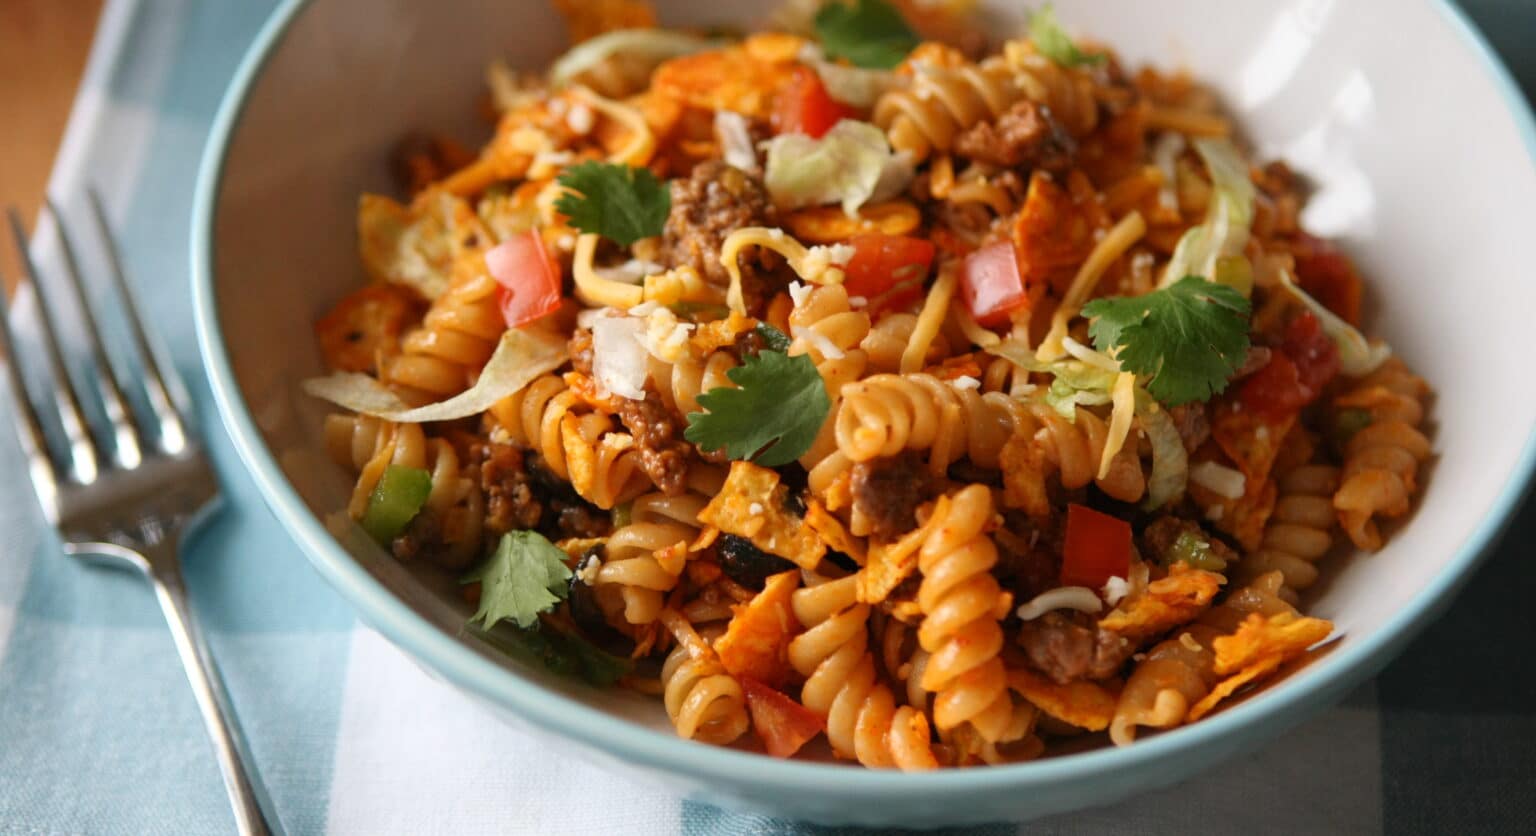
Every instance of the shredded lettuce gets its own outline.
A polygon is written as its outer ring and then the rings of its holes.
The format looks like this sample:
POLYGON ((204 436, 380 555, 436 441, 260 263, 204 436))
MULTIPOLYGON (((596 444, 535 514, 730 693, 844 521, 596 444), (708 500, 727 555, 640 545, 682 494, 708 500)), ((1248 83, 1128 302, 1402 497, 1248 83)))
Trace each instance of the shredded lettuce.
POLYGON ((821 60, 810 62, 830 96, 839 101, 858 108, 867 109, 873 107, 878 98, 901 83, 901 77, 890 71, 860 68, 821 60))
POLYGON ((550 70, 550 81, 556 88, 568 84, 578 76, 615 55, 621 55, 637 62, 642 61, 650 68, 665 60, 719 46, 723 42, 665 29, 622 29, 605 33, 578 44, 555 61, 550 70))
POLYGON ((1141 425, 1151 445, 1153 459, 1144 506, 1147 510, 1154 510, 1178 499, 1186 488, 1188 477, 1188 457, 1183 441, 1168 412, 1159 406, 1146 390, 1138 388, 1136 396, 1136 413, 1141 419, 1141 425))
POLYGON ((437 403, 412 408, 394 392, 374 378, 365 374, 338 372, 326 377, 305 380, 302 385, 304 392, 356 412, 400 423, 418 423, 453 420, 481 413, 500 400, 517 392, 540 375, 553 370, 563 363, 568 357, 564 339, 557 333, 531 328, 507 330, 473 386, 459 395, 437 403))
POLYGON ((1218 258, 1241 256, 1248 239, 1254 212, 1255 189, 1249 177, 1246 165, 1231 142, 1225 139, 1201 138, 1194 141, 1194 146, 1206 164, 1212 180, 1212 193, 1204 223, 1192 228, 1180 239, 1160 281, 1160 287, 1167 287, 1186 276, 1193 275, 1209 280, 1215 280, 1218 258))
POLYGON ((782 208, 791 209, 836 203, 850 214, 880 194, 900 191, 911 178, 911 167, 894 155, 883 132, 868 122, 843 119, 818 140, 799 133, 782 134, 768 141, 765 184, 775 203, 782 208))
POLYGON ((1316 317, 1325 334, 1334 342, 1339 351, 1340 371, 1346 375, 1356 377, 1365 375, 1374 371, 1392 355, 1392 349, 1383 341, 1370 342, 1357 330, 1313 298, 1298 286, 1287 271, 1281 270, 1278 274, 1282 286, 1309 308, 1316 317))

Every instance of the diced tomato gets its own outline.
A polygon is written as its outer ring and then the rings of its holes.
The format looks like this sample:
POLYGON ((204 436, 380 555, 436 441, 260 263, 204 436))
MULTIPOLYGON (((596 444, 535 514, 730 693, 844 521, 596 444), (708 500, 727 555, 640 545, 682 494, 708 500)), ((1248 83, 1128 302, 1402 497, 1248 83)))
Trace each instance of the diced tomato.
POLYGON ((1351 260, 1331 243, 1301 232, 1294 248, 1295 263, 1298 282, 1303 289, 1325 307, 1350 324, 1358 326, 1363 293, 1363 284, 1351 260))
POLYGON ((1273 350, 1270 362, 1243 382, 1238 398, 1244 407, 1271 417, 1284 416, 1298 411, 1314 401, 1339 369, 1338 347, 1323 332, 1315 316, 1307 311, 1289 324, 1281 346, 1273 350))
POLYGON ((1063 585, 1088 587, 1097 590, 1112 577, 1128 577, 1132 533, 1129 523, 1116 517, 1074 503, 1069 505, 1060 581, 1063 585))
POLYGON ((512 237, 486 252, 485 259, 488 271, 501 286, 499 305, 509 328, 515 328, 542 317, 558 309, 561 299, 561 273, 558 265, 549 255, 537 230, 531 230, 512 237))
POLYGON ((980 324, 991 326, 1005 323, 1010 313, 1029 304, 1029 298, 1014 245, 1011 241, 998 241, 970 253, 963 262, 960 291, 963 301, 974 319, 980 324))
POLYGON ((774 98, 771 124, 775 134, 802 133, 819 139, 839 121, 845 118, 854 118, 858 115, 854 109, 832 98, 816 72, 809 67, 799 66, 789 81, 780 88, 774 98))
POLYGON ((935 247, 931 242, 920 238, 872 233, 859 233, 847 240, 854 249, 854 255, 844 269, 845 275, 844 287, 851 296, 865 298, 871 301, 870 309, 898 309, 909 305, 922 295, 924 282, 935 255, 935 247))
POLYGON ((1288 324, 1281 348, 1296 365, 1300 381, 1310 392, 1308 403, 1315 399, 1338 372, 1340 362, 1337 344, 1323 332, 1320 323, 1314 314, 1307 310, 1288 324))
POLYGON ((743 690, 754 728, 770 756, 788 758, 825 729, 825 719, 786 695, 750 677, 737 677, 743 690))

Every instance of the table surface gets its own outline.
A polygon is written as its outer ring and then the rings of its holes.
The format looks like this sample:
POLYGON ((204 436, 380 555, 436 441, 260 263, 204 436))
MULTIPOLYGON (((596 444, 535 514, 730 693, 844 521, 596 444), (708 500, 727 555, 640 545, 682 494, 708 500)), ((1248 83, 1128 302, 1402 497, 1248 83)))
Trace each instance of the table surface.
MULTIPOLYGON (((1376 680, 1373 701, 1380 706, 1380 823, 1385 832, 1531 832, 1536 825, 1530 791, 1536 783, 1536 679, 1536 664, 1511 637, 1536 636, 1536 607, 1531 607, 1527 591, 1536 587, 1536 565, 1529 544, 1536 541, 1536 507, 1529 502, 1513 523, 1503 543, 1445 617, 1376 680), (1499 738, 1513 745, 1490 745, 1499 738)), ((99 9, 100 0, 0 0, 0 113, 29 113, 29 119, 8 127, 0 162, 0 203, 15 203, 29 213, 37 207, 99 9)), ((1529 95, 1536 91, 1536 4, 1528 0, 1464 0, 1463 4, 1509 64, 1529 95)), ((699 832, 726 832, 750 826, 751 819, 716 819, 717 812, 695 806, 683 814, 699 832)), ((54 606, 79 592, 76 578, 64 583, 39 574, 28 593, 54 606)), ((1310 786, 1311 772, 1330 775, 1328 764, 1274 778, 1299 787, 1310 786)), ((24 721, 0 711, 0 741, 15 722, 50 722, 58 718, 35 717, 24 721)), ((1090 830, 1115 820, 1087 814, 1066 830, 1090 830)), ((13 760, 0 745, 0 775, 34 766, 13 760)), ((311 707, 292 703, 282 722, 305 722, 311 707)), ((11 680, 0 670, 0 691, 24 706, 30 695, 3 687, 11 680)), ((192 585, 217 594, 219 582, 200 570, 192 585)), ((302 764, 282 758, 296 783, 308 780, 302 764)), ((216 650, 240 658, 241 645, 216 639, 216 650)), ((360 639, 368 658, 394 658, 360 639)), ((291 651, 292 637, 275 634, 276 645, 291 651)), ((215 616, 215 629, 229 630, 226 616, 215 616)), ((234 682, 237 692, 250 692, 254 682, 234 682)), ((165 670, 163 680, 175 684, 174 671, 165 670)), ((336 770, 349 761, 338 753, 336 770)), ((196 5, 178 4, 190 14, 196 5)), ((174 253, 178 268, 185 256, 174 253)), ((1 815, 0 832, 9 832, 1 815)))

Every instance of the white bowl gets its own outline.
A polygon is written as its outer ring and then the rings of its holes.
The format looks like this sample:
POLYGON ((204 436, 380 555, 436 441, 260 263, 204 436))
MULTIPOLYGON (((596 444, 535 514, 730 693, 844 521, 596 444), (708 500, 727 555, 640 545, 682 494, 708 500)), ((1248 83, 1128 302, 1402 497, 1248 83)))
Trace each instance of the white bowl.
MULTIPOLYGON (((762 757, 678 740, 656 702, 617 692, 598 692, 521 666, 459 635, 465 608, 444 581, 412 576, 370 543, 340 543, 325 530, 322 518, 345 505, 349 482, 325 459, 319 428, 325 407, 301 395, 297 383, 321 370, 311 324, 331 303, 363 281, 353 242, 357 194, 391 186, 385 165, 392 143, 409 130, 435 129, 476 139, 474 109, 486 60, 500 56, 523 68, 541 68, 562 49, 562 27, 543 1, 472 0, 451 11, 407 0, 315 0, 287 3, 267 26, 236 76, 212 132, 199 186, 193 259, 201 343, 224 420, 271 507, 318 568, 359 610, 362 617, 439 675, 529 727, 572 742, 581 752, 695 798, 825 822, 917 825, 1025 818, 1100 803, 1176 781, 1281 732, 1379 669, 1446 605, 1518 503, 1536 457, 1536 387, 1526 385, 1536 290, 1525 245, 1536 226, 1536 128, 1511 80, 1477 35, 1448 3, 1389 0, 1254 2, 1076 0, 1060 10, 1069 25, 1115 47, 1128 62, 1187 67, 1220 90, 1263 156, 1284 158, 1317 185, 1304 221, 1314 232, 1339 239, 1369 277, 1375 328, 1435 387, 1435 461, 1419 509, 1380 554, 1352 559, 1312 605, 1345 636, 1333 652, 1268 691, 1200 723, 1120 748, 1008 767, 909 775, 762 757)), ((671 23, 749 22, 761 2, 686 0, 659 4, 671 23)), ((1017 22, 1021 3, 995 2, 1001 18, 1017 22)))

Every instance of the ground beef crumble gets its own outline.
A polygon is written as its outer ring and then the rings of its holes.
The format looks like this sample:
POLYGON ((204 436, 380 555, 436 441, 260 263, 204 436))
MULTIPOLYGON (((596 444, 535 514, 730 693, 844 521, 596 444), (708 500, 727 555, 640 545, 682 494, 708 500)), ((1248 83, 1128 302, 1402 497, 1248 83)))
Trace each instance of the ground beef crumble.
POLYGON ((954 141, 955 152, 976 161, 1006 168, 1025 166, 1056 170, 1070 164, 1074 143, 1039 104, 1021 99, 994 121, 977 123, 959 134, 954 141))
POLYGON ((916 527, 916 510, 921 503, 933 497, 939 491, 921 453, 910 451, 889 458, 881 458, 855 464, 851 472, 851 486, 854 512, 871 520, 873 536, 880 539, 894 539, 916 527))
POLYGON ((472 445, 470 462, 478 469, 480 486, 485 496, 485 528, 488 535, 496 537, 513 530, 536 530, 554 539, 569 537, 594 537, 606 535, 611 529, 610 515, 575 494, 571 487, 544 467, 538 455, 514 445, 486 439, 472 445))
POLYGON ((1114 675, 1136 649, 1135 645, 1116 633, 1099 629, 1093 615, 1073 610, 1057 610, 1022 623, 1016 641, 1023 649, 1030 664, 1059 685, 1084 679, 1098 680, 1114 675))
POLYGON ((668 496, 675 496, 685 492, 687 485, 688 457, 692 447, 682 437, 684 426, 674 412, 666 406, 655 389, 647 385, 644 400, 619 398, 619 417, 634 437, 640 456, 640 467, 657 487, 668 496))
MULTIPOLYGON (((743 227, 777 226, 774 207, 761 181, 752 175, 718 160, 710 160, 697 165, 688 178, 674 180, 671 185, 671 209, 664 228, 663 251, 671 267, 690 266, 708 281, 720 285, 726 284, 730 278, 719 258, 722 242, 732 232, 743 227)), ((749 312, 757 312, 766 301, 765 273, 774 268, 775 257, 771 252, 741 259, 743 290, 749 312)))

